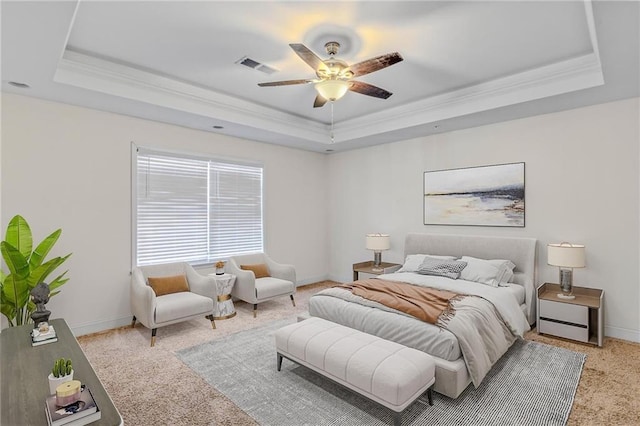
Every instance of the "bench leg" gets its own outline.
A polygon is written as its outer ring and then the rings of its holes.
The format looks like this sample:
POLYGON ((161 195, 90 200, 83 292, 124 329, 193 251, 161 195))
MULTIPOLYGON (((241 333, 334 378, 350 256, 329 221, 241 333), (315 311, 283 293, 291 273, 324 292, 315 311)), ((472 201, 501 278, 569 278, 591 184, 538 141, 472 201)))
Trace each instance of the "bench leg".
POLYGON ((295 303, 294 296, 292 295, 290 295, 290 298, 292 302, 294 308, 296 306, 295 303))
POLYGON ((279 353, 277 353, 277 371, 281 371, 282 360, 283 358, 281 354, 279 353))
POLYGON ((255 304, 253 306, 253 317, 256 318, 257 308, 257 306, 259 305, 255 304))

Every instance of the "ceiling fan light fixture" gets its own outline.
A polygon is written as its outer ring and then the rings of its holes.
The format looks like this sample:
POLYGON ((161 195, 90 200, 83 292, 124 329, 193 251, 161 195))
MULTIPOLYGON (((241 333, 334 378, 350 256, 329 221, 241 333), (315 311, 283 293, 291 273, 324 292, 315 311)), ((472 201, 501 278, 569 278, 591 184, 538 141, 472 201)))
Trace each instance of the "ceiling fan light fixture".
POLYGON ((334 101, 339 99, 345 95, 348 90, 349 86, 349 82, 342 80, 325 80, 317 83, 315 87, 320 96, 329 101, 334 101))

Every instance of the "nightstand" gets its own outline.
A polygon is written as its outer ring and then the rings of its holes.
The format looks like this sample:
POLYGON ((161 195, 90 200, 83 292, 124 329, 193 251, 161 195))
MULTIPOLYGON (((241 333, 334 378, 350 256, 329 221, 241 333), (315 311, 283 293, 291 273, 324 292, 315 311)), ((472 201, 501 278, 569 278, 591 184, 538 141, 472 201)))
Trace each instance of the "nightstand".
POLYGON ((370 274, 377 275, 395 272, 396 271, 401 268, 401 264, 382 262, 379 267, 374 267, 374 261, 367 261, 353 264, 353 280, 356 281, 358 280, 360 272, 370 274))
POLYGON ((537 289, 537 331, 541 334, 547 334, 592 344, 602 347, 604 334, 604 290, 573 286, 572 292, 576 299, 561 299, 556 295, 561 292, 560 284, 545 283, 537 289))

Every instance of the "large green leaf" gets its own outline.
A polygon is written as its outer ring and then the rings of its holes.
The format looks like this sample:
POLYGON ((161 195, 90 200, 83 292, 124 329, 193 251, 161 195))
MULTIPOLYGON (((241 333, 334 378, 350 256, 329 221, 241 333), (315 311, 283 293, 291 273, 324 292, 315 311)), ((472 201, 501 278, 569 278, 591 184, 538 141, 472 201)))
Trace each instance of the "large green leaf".
POLYGON ((46 281, 47 276, 50 274, 64 262, 72 254, 69 254, 64 257, 58 257, 51 259, 32 270, 27 280, 29 288, 34 288, 37 284, 41 282, 46 281))
POLYGON ((32 248, 32 234, 29 226, 26 220, 21 215, 15 215, 10 221, 7 227, 5 238, 5 241, 14 247, 27 259, 28 259, 31 254, 32 248))
POLYGON ((29 299, 29 289, 25 280, 16 280, 14 275, 11 274, 6 277, 2 287, 2 292, 3 302, 14 306, 14 309, 19 309, 27 303, 29 299))
MULTIPOLYGON (((68 271, 66 271, 60 275, 50 282, 49 285, 50 292, 58 288, 64 284, 69 281, 69 278, 64 278, 68 271)), ((54 296, 50 293, 50 297, 54 296)))
POLYGON ((29 266, 27 258, 17 248, 5 241, 1 241, 0 244, 0 250, 10 272, 19 279, 25 279, 29 274, 29 266))
POLYGON ((61 234, 62 230, 58 229, 45 238, 36 248, 31 255, 29 259, 29 264, 32 269, 39 266, 47 255, 51 249, 55 244, 61 234))

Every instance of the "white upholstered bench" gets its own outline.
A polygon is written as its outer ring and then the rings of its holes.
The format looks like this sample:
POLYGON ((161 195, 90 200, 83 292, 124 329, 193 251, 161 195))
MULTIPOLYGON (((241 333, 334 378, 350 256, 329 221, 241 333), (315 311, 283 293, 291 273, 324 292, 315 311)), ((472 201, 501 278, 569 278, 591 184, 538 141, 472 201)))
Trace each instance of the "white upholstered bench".
POLYGON ((423 352, 316 317, 312 317, 303 321, 288 325, 276 331, 275 336, 277 355, 277 370, 280 371, 283 357, 309 368, 338 383, 395 412, 394 425, 400 425, 402 412, 427 390, 429 403, 432 406, 432 388, 435 381, 435 362, 431 356, 423 352))

